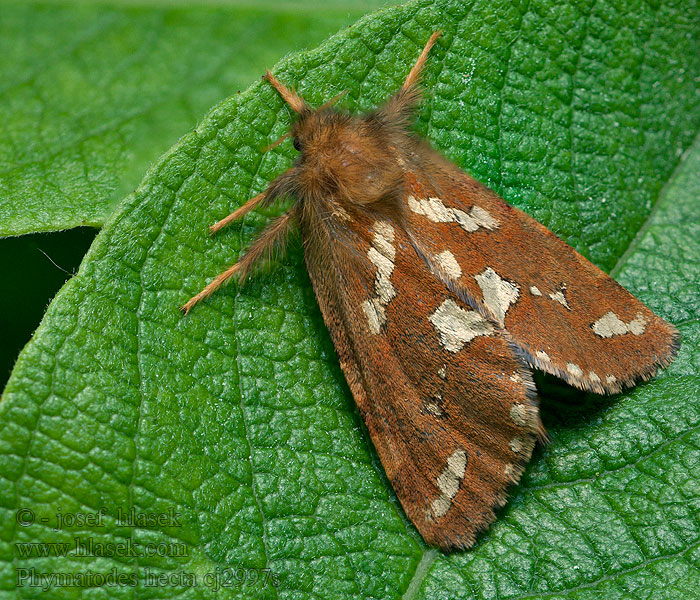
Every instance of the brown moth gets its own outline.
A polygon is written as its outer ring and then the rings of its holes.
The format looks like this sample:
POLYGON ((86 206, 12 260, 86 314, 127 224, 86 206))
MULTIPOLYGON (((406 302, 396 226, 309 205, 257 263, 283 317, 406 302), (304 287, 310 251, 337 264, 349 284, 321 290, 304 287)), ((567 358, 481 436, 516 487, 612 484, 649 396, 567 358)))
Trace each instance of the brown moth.
POLYGON ((356 117, 332 108, 336 99, 315 110, 268 72, 265 77, 299 116, 289 132, 299 155, 294 165, 272 182, 268 188, 211 228, 213 233, 262 204, 287 196, 296 200, 289 210, 270 224, 237 262, 183 306, 185 313, 234 275, 244 278, 258 261, 282 244, 293 226, 300 225, 309 276, 345 375, 387 475, 407 515, 427 542, 443 549, 468 548, 495 518, 494 509, 505 504, 507 488, 518 481, 537 441, 547 437, 540 421, 532 368, 558 376, 575 387, 600 394, 612 394, 650 377, 672 361, 680 342, 676 330, 546 228, 453 165, 408 130, 414 108, 420 98, 417 81, 428 54, 441 32, 434 32, 402 86, 380 109, 356 117))

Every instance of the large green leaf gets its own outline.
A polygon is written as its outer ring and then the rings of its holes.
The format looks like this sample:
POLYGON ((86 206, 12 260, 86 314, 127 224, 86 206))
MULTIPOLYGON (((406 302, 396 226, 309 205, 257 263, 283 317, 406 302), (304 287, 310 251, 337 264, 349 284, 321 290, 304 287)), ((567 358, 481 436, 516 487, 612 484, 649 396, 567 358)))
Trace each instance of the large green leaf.
MULTIPOLYGON (((699 129, 700 23, 696 4, 527 3, 418 2, 372 15, 315 50, 284 60, 275 71, 315 104, 348 87, 350 109, 368 109, 396 88, 433 28, 445 31, 426 70, 427 95, 417 127, 445 153, 565 237, 619 279, 683 332, 683 350, 671 368, 653 381, 617 398, 588 397, 546 380, 543 416, 554 441, 536 454, 529 472, 495 525, 472 551, 445 555, 426 547, 403 515, 377 461, 345 385, 307 280, 298 245, 284 261, 241 287, 230 286, 183 319, 176 307, 237 256, 266 220, 255 214, 212 240, 206 227, 263 187, 293 159, 289 144, 264 155, 258 149, 287 128, 290 115, 274 92, 260 83, 217 106, 196 129, 162 158, 104 226, 76 276, 62 289, 17 365, 0 404, 2 467, 0 479, 0 588, 14 598, 16 569, 35 567, 38 573, 116 571, 140 576, 139 587, 115 586, 108 593, 115 597, 426 598, 685 598, 700 594, 698 508, 700 504, 697 295, 700 143, 682 160, 699 129), (71 541, 76 535, 98 541, 179 542, 187 549, 186 556, 21 558, 17 542, 71 541), (215 591, 203 585, 204 575, 226 565, 275 571, 280 584, 215 591), (182 514, 179 525, 129 528, 116 524, 117 509, 164 513, 171 508, 182 514), (93 512, 105 505, 104 526, 55 531, 38 520, 62 512, 93 512), (149 572, 197 574, 200 588, 167 585, 155 590, 142 578, 149 572), (19 508, 33 509, 38 522, 21 528, 14 518, 19 508)), ((52 597, 104 597, 104 588, 53 588, 52 597)), ((24 586, 17 595, 32 597, 41 590, 24 586)))
POLYGON ((319 7, 300 1, 293 6, 252 4, 247 7, 137 7, 29 4, 3 0, 0 9, 0 117, 4 129, 0 141, 0 237, 86 225, 101 225, 115 203, 134 189, 150 164, 198 121, 203 113, 222 98, 243 89, 290 49, 311 46, 386 0, 367 0, 360 6, 334 1, 319 7))

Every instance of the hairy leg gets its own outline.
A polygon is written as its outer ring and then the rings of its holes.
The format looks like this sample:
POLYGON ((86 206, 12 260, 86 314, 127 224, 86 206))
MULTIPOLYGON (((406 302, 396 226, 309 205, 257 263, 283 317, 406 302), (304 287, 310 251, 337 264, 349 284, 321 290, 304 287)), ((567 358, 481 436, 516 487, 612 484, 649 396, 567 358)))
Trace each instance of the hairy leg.
POLYGON ((291 230, 295 225, 296 210, 294 205, 290 210, 270 223, 258 238, 252 244, 236 263, 221 273, 208 285, 181 307, 185 314, 197 303, 211 295, 229 280, 233 276, 237 274, 240 281, 244 280, 251 271, 261 260, 270 258, 275 250, 284 248, 284 244, 291 230))

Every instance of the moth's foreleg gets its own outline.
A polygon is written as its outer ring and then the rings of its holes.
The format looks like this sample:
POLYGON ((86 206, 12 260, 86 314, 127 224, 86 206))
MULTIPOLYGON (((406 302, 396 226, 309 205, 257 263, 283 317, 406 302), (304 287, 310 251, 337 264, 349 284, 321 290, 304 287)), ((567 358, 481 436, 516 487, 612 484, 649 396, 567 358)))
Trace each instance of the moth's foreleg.
POLYGON ((283 196, 293 195, 297 179, 295 167, 292 167, 274 180, 265 191, 250 199, 244 204, 209 228, 212 235, 236 220, 244 216, 249 212, 261 204, 268 205, 283 196))
POLYGON ((296 204, 291 209, 270 223, 267 227, 235 264, 230 267, 220 274, 201 291, 180 308, 186 313, 197 303, 211 295, 230 279, 233 275, 238 275, 239 280, 243 281, 251 271, 261 260, 270 258, 276 249, 283 250, 285 242, 296 221, 296 204))

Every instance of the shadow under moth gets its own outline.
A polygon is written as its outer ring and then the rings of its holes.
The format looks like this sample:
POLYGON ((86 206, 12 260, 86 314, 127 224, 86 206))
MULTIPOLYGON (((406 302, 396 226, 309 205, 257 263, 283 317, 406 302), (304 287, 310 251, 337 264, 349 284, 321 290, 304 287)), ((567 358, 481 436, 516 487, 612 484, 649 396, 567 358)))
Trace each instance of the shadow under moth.
POLYGON ((337 97, 316 110, 267 71, 266 78, 298 116, 287 136, 299 154, 293 166, 274 180, 265 191, 210 228, 215 232, 258 206, 286 196, 295 199, 290 209, 268 225, 240 259, 182 307, 185 313, 235 275, 243 279, 299 225, 310 279, 346 378, 387 475, 405 511, 426 541, 445 550, 472 547, 476 535, 495 519, 494 510, 505 504, 507 488, 518 481, 538 440, 545 439, 532 372, 535 368, 556 376, 579 389, 609 395, 649 378, 672 361, 679 345, 679 333, 607 275, 539 223, 506 202, 429 147, 408 129, 420 95, 417 83, 430 50, 441 33, 435 31, 400 88, 381 108, 357 117, 334 108, 337 97))

